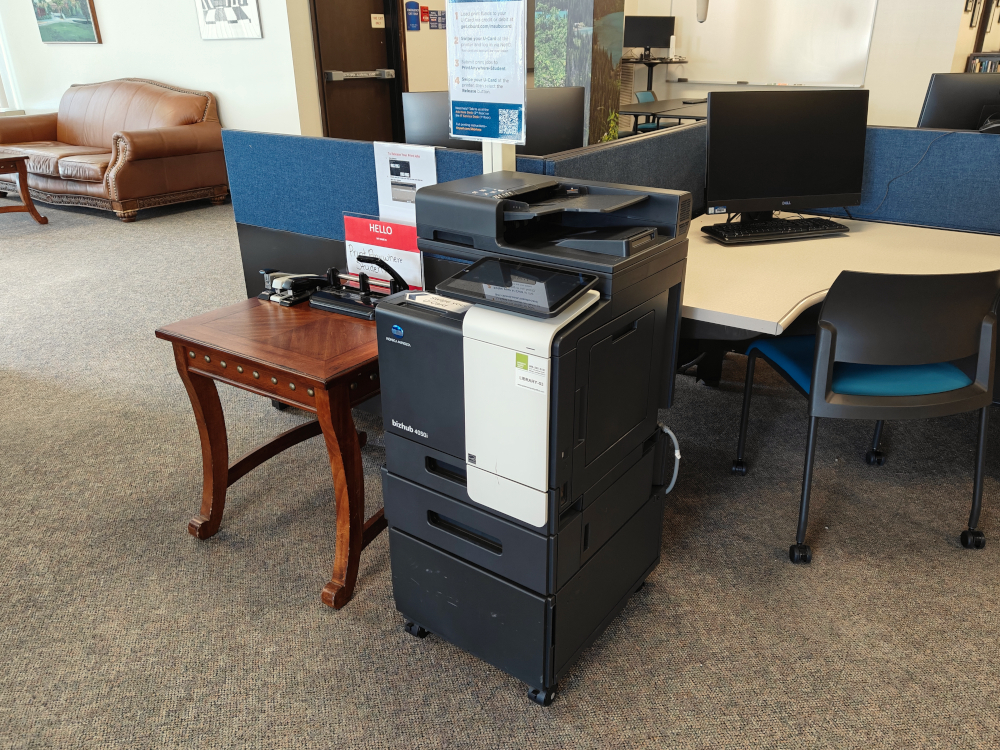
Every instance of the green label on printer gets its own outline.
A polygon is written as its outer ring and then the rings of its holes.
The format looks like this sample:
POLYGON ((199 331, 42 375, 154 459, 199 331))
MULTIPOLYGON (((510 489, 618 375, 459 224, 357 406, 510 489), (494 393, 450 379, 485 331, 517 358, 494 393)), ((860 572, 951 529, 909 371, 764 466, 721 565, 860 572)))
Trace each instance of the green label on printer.
POLYGON ((516 352, 515 367, 515 386, 542 393, 546 393, 548 380, 548 359, 531 355, 524 353, 516 352))

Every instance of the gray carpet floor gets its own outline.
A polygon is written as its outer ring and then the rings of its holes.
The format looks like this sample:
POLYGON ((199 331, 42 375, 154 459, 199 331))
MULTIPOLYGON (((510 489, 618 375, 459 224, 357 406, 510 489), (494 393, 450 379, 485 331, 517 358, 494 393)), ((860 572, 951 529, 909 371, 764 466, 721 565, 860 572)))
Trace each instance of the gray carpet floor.
MULTIPOLYGON (((645 587, 563 681, 556 703, 546 710, 528 702, 521 683, 432 636, 420 641, 406 634, 393 604, 386 534, 365 550, 355 600, 338 612, 319 602, 334 554, 334 507, 330 474, 321 440, 308 440, 234 484, 220 534, 202 543, 185 530, 200 501, 200 454, 195 423, 167 344, 153 337, 155 327, 237 301, 244 295, 232 208, 200 206, 144 211, 133 225, 96 211, 43 207, 48 227, 15 213, 0 217, 0 404, 0 746, 7 748, 405 748, 996 747, 1000 739, 1000 676, 998 666, 1000 542, 996 457, 990 455, 983 520, 987 549, 967 552, 958 542, 971 502, 975 420, 972 415, 886 426, 887 465, 872 469, 862 459, 872 424, 828 421, 821 423, 809 537, 815 556, 811 566, 791 566, 786 556, 795 528, 805 435, 805 401, 764 366, 759 369, 749 448, 752 472, 745 478, 730 477, 745 360, 731 354, 718 390, 679 377, 676 407, 660 414, 680 438, 683 456, 679 482, 667 499, 661 563, 645 587)), ((223 387, 232 457, 309 417, 299 411, 277 412, 264 399, 223 387)), ((377 419, 356 412, 359 427, 370 434, 365 459, 369 513, 379 507, 383 436, 377 419)), ((990 443, 995 454, 1000 426, 995 416, 990 443)))

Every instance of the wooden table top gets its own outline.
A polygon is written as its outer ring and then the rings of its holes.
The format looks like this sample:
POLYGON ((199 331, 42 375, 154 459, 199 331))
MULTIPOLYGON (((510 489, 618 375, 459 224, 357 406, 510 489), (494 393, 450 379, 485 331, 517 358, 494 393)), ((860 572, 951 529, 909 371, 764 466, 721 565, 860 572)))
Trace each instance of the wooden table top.
POLYGON ((288 308, 276 303, 253 298, 198 316, 157 328, 156 337, 175 342, 190 342, 291 372, 316 380, 327 382, 378 358, 375 322, 310 308, 307 302, 288 308))

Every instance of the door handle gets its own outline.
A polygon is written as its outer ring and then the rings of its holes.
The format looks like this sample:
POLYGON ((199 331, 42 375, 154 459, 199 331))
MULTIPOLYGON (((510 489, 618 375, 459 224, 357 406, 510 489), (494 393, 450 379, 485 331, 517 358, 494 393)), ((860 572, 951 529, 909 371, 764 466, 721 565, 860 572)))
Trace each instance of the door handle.
POLYGON ((372 71, 346 71, 328 70, 324 71, 324 79, 328 82, 340 81, 352 79, 395 79, 395 69, 377 69, 372 71))

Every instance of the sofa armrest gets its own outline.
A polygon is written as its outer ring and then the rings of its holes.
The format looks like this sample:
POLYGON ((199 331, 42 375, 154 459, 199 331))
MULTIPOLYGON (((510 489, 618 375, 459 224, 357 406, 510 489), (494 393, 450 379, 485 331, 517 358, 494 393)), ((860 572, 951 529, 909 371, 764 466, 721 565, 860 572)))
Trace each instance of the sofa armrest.
POLYGON ((9 144, 39 141, 57 141, 57 113, 47 113, 49 114, 0 117, 0 144, 9 144))
POLYGON ((113 135, 113 144, 114 160, 137 161, 167 157, 206 153, 223 150, 221 128, 218 123, 205 122, 189 125, 164 127, 151 129, 119 132, 113 135))

